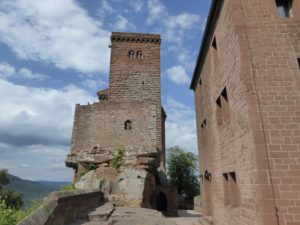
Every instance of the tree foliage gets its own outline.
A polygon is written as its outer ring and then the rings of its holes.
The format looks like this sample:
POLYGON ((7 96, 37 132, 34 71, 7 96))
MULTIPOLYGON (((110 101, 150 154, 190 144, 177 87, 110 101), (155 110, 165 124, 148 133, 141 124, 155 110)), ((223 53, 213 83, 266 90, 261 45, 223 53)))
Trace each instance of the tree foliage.
POLYGON ((9 183, 9 179, 7 174, 7 170, 2 170, 4 169, 0 170, 0 200, 5 202, 5 204, 8 208, 17 210, 21 208, 23 203, 22 196, 23 195, 19 193, 12 190, 7 189, 3 189, 3 186, 7 185, 9 183))
POLYGON ((171 185, 176 186, 178 190, 178 194, 186 198, 192 199, 195 196, 199 194, 199 182, 196 175, 198 167, 197 165, 198 159, 196 154, 187 151, 177 146, 168 149, 167 169, 167 173, 169 177, 171 185))
POLYGON ((5 201, 4 201, 0 199, 0 225, 13 225, 17 223, 16 212, 14 209, 10 209, 6 204, 5 201))
POLYGON ((9 180, 7 176, 7 170, 1 169, 0 172, 0 189, 1 191, 2 187, 8 184, 9 184, 9 180))

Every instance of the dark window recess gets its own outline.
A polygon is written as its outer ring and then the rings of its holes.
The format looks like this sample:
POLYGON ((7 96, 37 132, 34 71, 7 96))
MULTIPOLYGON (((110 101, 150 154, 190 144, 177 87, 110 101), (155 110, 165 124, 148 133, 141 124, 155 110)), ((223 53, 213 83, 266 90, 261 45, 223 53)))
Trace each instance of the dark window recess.
POLYGON ((124 129, 127 130, 131 130, 132 128, 132 122, 129 120, 127 120, 124 125, 124 129))
POLYGON ((216 37, 214 37, 212 44, 213 48, 216 50, 217 50, 217 46, 216 37))
POLYGON ((293 17, 292 11, 293 1, 294 0, 275 0, 277 8, 278 14, 280 17, 285 18, 293 17))
POLYGON ((226 88, 226 86, 221 93, 221 95, 228 103, 228 98, 226 88))
POLYGON ((134 59, 134 55, 135 55, 133 50, 130 50, 128 53, 128 58, 130 59, 134 59))
POLYGON ((224 196, 224 204, 225 206, 230 204, 230 195, 229 184, 228 173, 224 173, 223 176, 223 180, 224 196))
POLYGON ((202 84, 202 80, 200 78, 199 83, 201 86, 202 84))
POLYGON ((298 62, 298 66, 300 70, 300 58, 298 58, 297 60, 298 62))
POLYGON ((143 55, 142 51, 137 51, 136 54, 136 58, 139 59, 143 59, 143 55))
POLYGON ((221 107, 221 98, 219 96, 217 100, 216 99, 216 103, 220 109, 221 107))

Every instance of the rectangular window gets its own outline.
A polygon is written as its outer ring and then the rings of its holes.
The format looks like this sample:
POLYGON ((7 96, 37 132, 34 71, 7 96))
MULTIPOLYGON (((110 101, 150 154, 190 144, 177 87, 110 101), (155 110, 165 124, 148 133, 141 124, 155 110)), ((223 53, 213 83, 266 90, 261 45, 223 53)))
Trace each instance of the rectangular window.
POLYGON ((216 112, 217 121, 218 125, 222 125, 224 122, 228 120, 230 116, 230 112, 228 98, 226 86, 222 91, 220 96, 217 98, 216 103, 217 107, 216 112))
POLYGON ((223 180, 224 196, 224 204, 225 206, 230 204, 230 200, 229 185, 228 175, 229 174, 225 173, 223 175, 223 180))
POLYGON ((207 133, 206 124, 206 120, 205 118, 202 124, 201 125, 201 129, 202 127, 201 132, 201 138, 202 140, 201 139, 202 144, 202 148, 205 149, 206 149, 207 139, 207 133))
POLYGON ((238 185, 237 184, 236 176, 235 172, 230 172, 228 177, 229 181, 230 198, 230 205, 234 207, 238 206, 240 201, 238 185))
POLYGON ((297 60, 298 62, 298 66, 300 70, 300 58, 298 58, 297 60))
POLYGON ((276 2, 277 9, 279 17, 284 18, 286 18, 293 17, 292 8, 293 4, 293 0, 275 0, 276 2))

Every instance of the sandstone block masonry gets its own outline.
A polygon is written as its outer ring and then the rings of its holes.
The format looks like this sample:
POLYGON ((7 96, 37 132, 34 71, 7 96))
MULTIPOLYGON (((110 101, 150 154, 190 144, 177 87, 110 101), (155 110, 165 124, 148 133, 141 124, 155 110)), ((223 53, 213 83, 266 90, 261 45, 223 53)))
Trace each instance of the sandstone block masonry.
POLYGON ((191 86, 195 93, 195 104, 197 120, 198 142, 200 157, 202 206, 204 215, 212 217, 215 225, 296 225, 300 224, 300 104, 300 1, 282 0, 214 0, 212 6, 191 86))
MULTIPOLYGON (((107 200, 112 201, 119 205, 142 206, 150 208, 157 208, 156 202, 152 202, 159 194, 156 190, 166 184, 165 167, 165 148, 164 127, 166 115, 161 105, 160 68, 160 35, 113 32, 111 36, 111 57, 109 79, 109 88, 98 92, 99 102, 88 105, 76 105, 70 154, 66 157, 66 165, 74 169, 74 181, 76 188, 86 188, 90 186, 101 189, 105 194, 107 200), (136 184, 136 195, 129 189, 128 183, 136 184)), ((165 211, 172 207, 165 206, 165 211)), ((170 191, 163 194, 167 200, 166 194, 170 191)))

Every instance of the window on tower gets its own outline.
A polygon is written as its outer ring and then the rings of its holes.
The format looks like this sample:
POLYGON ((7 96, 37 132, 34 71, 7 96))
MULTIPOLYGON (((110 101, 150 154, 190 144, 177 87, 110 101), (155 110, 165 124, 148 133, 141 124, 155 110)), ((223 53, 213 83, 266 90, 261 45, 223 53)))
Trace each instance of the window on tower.
POLYGON ((129 120, 127 120, 124 124, 124 129, 127 130, 131 130, 132 128, 132 122, 129 120))
POLYGON ((143 55, 142 51, 137 51, 136 54, 136 58, 139 59, 143 59, 143 55))
POLYGON ((134 59, 134 55, 135 55, 133 50, 130 50, 128 53, 129 60, 130 59, 134 59))
POLYGON ((293 17, 292 8, 293 4, 293 0, 275 0, 276 2, 277 10, 280 17, 285 18, 293 17))

